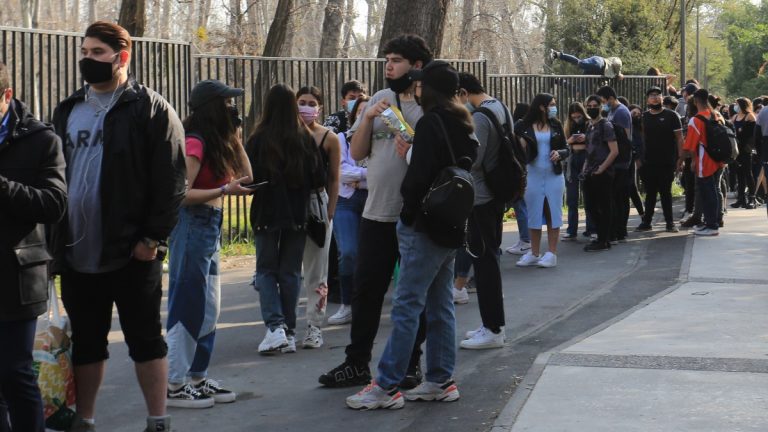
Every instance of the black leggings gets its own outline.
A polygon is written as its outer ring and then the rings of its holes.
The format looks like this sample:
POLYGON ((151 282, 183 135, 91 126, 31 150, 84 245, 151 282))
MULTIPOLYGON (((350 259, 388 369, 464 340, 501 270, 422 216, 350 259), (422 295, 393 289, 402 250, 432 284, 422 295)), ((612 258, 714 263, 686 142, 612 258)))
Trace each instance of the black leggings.
POLYGON ((736 162, 730 166, 736 169, 737 183, 737 203, 746 203, 747 199, 754 200, 755 192, 755 181, 752 168, 751 153, 747 153, 745 154, 740 154, 736 162), (747 194, 745 196, 745 189, 747 194))
POLYGON ((470 240, 470 252, 474 255, 473 260, 479 307, 483 326, 495 332, 505 325, 505 319, 499 256, 502 237, 504 208, 503 203, 492 201, 482 205, 475 206, 469 220, 470 240))

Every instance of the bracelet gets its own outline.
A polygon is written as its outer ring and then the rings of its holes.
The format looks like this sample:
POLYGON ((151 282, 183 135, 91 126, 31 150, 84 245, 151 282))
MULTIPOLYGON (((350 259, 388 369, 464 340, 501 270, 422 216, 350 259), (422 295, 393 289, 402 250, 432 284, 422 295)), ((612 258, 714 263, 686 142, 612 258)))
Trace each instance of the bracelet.
POLYGON ((227 185, 221 186, 220 189, 221 195, 219 196, 223 196, 227 194, 228 190, 228 183, 227 185))

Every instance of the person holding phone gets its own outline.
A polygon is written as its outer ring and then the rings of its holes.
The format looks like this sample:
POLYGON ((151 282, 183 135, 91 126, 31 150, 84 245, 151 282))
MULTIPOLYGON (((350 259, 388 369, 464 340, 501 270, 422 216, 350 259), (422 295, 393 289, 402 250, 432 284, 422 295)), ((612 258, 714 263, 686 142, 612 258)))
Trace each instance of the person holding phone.
MULTIPOLYGON (((589 118, 583 105, 578 101, 569 105, 568 116, 565 126, 566 141, 570 149, 570 154, 567 160, 566 179, 566 201, 568 209, 568 225, 565 236, 561 237, 563 241, 569 241, 576 240, 578 236, 579 201, 580 191, 583 192, 583 183, 580 177, 586 157, 586 134, 589 118)), ((586 213, 586 232, 595 232, 590 215, 586 213)))
POLYGON ((219 301, 221 292, 219 276, 219 254, 224 195, 251 195, 251 188, 242 186, 250 182, 252 176, 251 167, 240 138, 239 129, 241 121, 232 98, 244 95, 244 89, 231 88, 217 80, 206 80, 198 83, 192 90, 189 103, 191 114, 184 120, 187 176, 188 187, 179 214, 179 220, 170 237, 170 260, 167 335, 169 366, 167 405, 172 407, 191 408, 205 408, 217 403, 235 402, 235 393, 222 387, 216 380, 206 377, 214 345, 215 329, 219 314, 219 301))

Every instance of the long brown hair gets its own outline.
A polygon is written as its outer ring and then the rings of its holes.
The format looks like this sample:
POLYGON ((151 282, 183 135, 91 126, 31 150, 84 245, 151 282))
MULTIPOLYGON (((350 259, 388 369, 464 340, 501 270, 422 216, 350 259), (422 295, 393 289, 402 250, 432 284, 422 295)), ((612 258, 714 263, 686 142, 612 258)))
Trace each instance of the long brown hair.
POLYGON ((583 105, 579 102, 574 102, 569 106, 565 126, 565 136, 569 138, 572 134, 571 131, 575 130, 575 123, 570 116, 575 113, 580 113, 583 117, 584 121, 587 122, 589 118, 583 105))
POLYGON ((461 128, 465 130, 468 134, 474 132, 474 126, 471 115, 468 110, 455 99, 455 97, 450 97, 434 89, 427 85, 422 85, 420 100, 423 110, 426 113, 437 108, 441 108, 447 111, 448 115, 454 118, 461 128))
POLYGON ((225 99, 221 97, 216 97, 202 105, 195 108, 189 116, 184 119, 183 124, 186 133, 193 133, 201 136, 204 143, 204 160, 218 179, 242 173, 242 163, 240 159, 238 149, 241 144, 241 140, 236 128, 230 118, 225 99))
POLYGON ((370 97, 363 94, 358 97, 356 101, 355 105, 350 113, 350 122, 349 126, 351 127, 356 121, 359 114, 360 106, 364 102, 370 101, 370 97))
POLYGON ((253 133, 248 140, 247 150, 252 154, 252 147, 256 138, 260 142, 258 156, 261 165, 266 168, 271 178, 282 176, 289 186, 296 187, 303 185, 306 179, 305 174, 317 164, 317 150, 311 135, 309 131, 300 118, 295 93, 289 86, 282 84, 276 84, 269 90, 264 105, 264 110, 253 133))

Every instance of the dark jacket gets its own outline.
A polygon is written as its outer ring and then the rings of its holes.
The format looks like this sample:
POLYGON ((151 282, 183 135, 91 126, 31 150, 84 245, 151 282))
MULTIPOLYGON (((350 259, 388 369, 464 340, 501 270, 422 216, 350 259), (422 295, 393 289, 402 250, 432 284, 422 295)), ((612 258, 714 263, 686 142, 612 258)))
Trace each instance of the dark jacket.
MULTIPOLYGON (((184 147, 184 129, 175 111, 164 98, 149 88, 131 80, 104 120, 103 152, 100 184, 102 211, 102 233, 103 245, 101 263, 128 262, 135 244, 145 237, 156 240, 165 240, 176 224, 180 206, 185 194, 186 173, 184 147)), ((84 101, 86 89, 82 88, 57 105, 52 120, 57 133, 62 139, 66 139, 68 119, 76 103, 84 101)), ((66 217, 56 226, 52 238, 55 261, 54 271, 59 272, 65 269, 64 250, 68 235, 68 221, 66 217)))
MULTIPOLYGON (((252 169, 254 182, 258 183, 266 181, 269 183, 255 191, 250 210, 250 219, 253 230, 257 233, 261 231, 277 229, 291 229, 295 230, 304 229, 307 219, 309 198, 312 190, 321 188, 324 183, 322 176, 322 161, 319 150, 304 162, 305 170, 303 183, 299 185, 292 185, 280 174, 272 176, 266 166, 260 154, 262 143, 258 136, 252 136, 246 144, 246 150, 252 169)), ((318 148, 311 136, 307 134, 307 146, 318 148)))
MULTIPOLYGON (((403 198, 403 207, 401 213, 401 221, 408 226, 414 225, 414 229, 419 232, 427 232, 427 221, 422 210, 422 202, 432 183, 443 168, 453 165, 443 132, 438 122, 437 115, 441 118, 449 135, 454 154, 457 161, 465 157, 470 159, 465 168, 469 170, 477 157, 478 143, 475 138, 462 128, 460 124, 443 109, 437 108, 425 114, 419 121, 416 126, 411 160, 401 186, 401 194, 403 198)), ((464 230, 448 230, 436 233, 434 227, 430 227, 431 238, 437 243, 447 247, 459 247, 463 244, 465 235, 464 230)))
POLYGON ((46 302, 48 297, 48 263, 52 258, 46 246, 44 224, 53 224, 60 220, 66 209, 65 163, 60 140, 55 134, 52 127, 36 120, 21 102, 14 100, 8 114, 8 136, 0 145, 0 321, 33 319, 47 310, 46 302))
MULTIPOLYGON (((552 163, 554 173, 558 175, 563 173, 562 161, 566 160, 570 153, 566 140, 562 124, 556 120, 549 120, 549 124, 551 132, 551 139, 550 144, 551 150, 556 150, 560 156, 560 161, 552 163)), ((532 125, 528 125, 523 122, 518 122, 515 126, 515 135, 525 140, 526 144, 527 164, 532 162, 538 157, 538 144, 536 138, 534 129, 532 125)))

